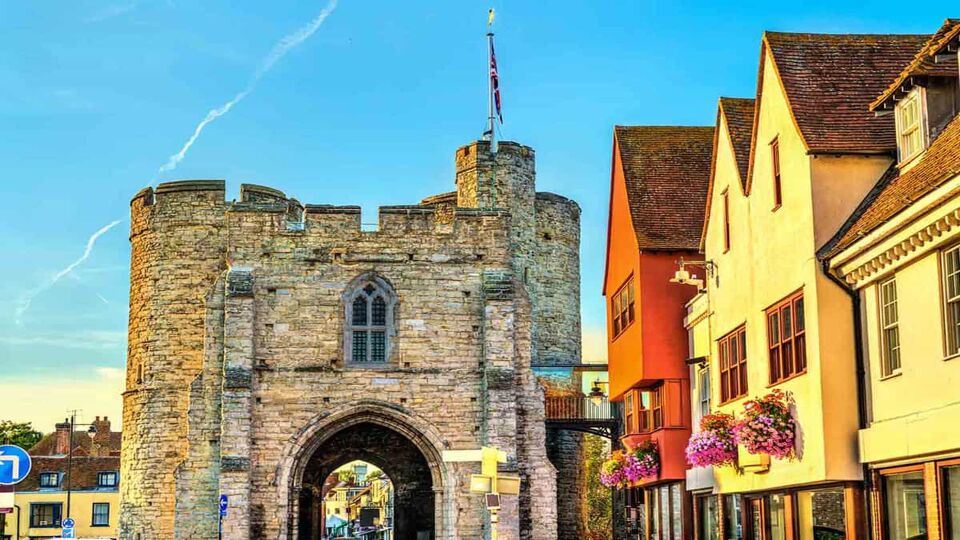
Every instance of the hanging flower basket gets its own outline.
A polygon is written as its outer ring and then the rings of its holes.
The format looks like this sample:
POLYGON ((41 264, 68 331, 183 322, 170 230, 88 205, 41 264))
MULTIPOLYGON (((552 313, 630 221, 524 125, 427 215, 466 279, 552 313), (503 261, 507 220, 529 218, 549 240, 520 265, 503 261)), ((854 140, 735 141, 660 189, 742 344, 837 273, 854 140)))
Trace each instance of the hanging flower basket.
POLYGON ((745 402, 744 417, 735 424, 734 433, 737 443, 741 444, 750 454, 765 454, 782 459, 795 457, 795 422, 790 413, 786 395, 780 390, 775 390, 763 397, 745 402))
POLYGON ((717 413, 704 416, 700 422, 700 430, 691 436, 686 449, 687 462, 696 467, 719 466, 732 466, 736 464, 737 456, 737 449, 733 431, 735 419, 731 414, 717 413))
POLYGON ((638 481, 648 478, 656 477, 660 470, 660 462, 658 448, 654 442, 650 441, 641 444, 633 450, 627 452, 620 450, 613 452, 610 459, 601 464, 600 481, 605 486, 615 488, 623 488, 628 487, 638 481))

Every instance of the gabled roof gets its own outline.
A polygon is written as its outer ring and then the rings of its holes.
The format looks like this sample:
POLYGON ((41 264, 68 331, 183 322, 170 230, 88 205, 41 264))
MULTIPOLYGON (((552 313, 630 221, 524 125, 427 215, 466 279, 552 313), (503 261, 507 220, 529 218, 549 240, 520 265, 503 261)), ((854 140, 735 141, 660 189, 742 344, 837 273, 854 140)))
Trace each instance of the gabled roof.
MULTIPOLYGON (((30 456, 53 456, 58 455, 56 452, 58 434, 55 432, 44 435, 29 451, 30 456)), ((86 430, 74 430, 73 442, 74 448, 74 455, 88 455, 92 454, 93 441, 86 430)), ((110 454, 120 456, 122 437, 122 432, 111 431, 106 441, 106 449, 110 454)))
POLYGON ((616 126, 615 131, 616 144, 619 149, 633 227, 640 250, 677 250, 698 249, 704 216, 714 131, 713 127, 659 126, 616 126))
POLYGON ((908 207, 915 201, 938 187, 948 180, 960 174, 960 115, 957 115, 927 150, 918 163, 902 174, 898 174, 895 164, 882 178, 831 240, 819 250, 818 256, 822 258, 832 257, 858 240, 873 231, 908 207))
POLYGON ((765 32, 762 45, 769 52, 786 94, 794 118, 809 153, 890 153, 896 149, 893 119, 889 117, 877 117, 869 111, 869 104, 901 71, 928 39, 930 35, 882 35, 820 34, 765 32))
MULTIPOLYGON (((727 132, 730 140, 742 191, 746 194, 751 142, 754 123, 755 108, 756 100, 749 98, 737 98, 721 97, 718 101, 718 106, 716 120, 716 130, 720 130, 722 117, 726 119, 727 132)), ((710 217, 716 171, 716 165, 720 135, 719 131, 715 131, 708 180, 708 188, 705 198, 705 212, 699 248, 701 252, 705 249, 706 228, 710 217)))
POLYGON ((909 63, 896 78, 870 105, 870 110, 874 111, 882 106, 885 108, 891 106, 899 93, 908 91, 917 83, 928 77, 958 77, 957 54, 952 54, 938 57, 939 51, 960 32, 960 19, 946 19, 941 27, 920 49, 909 63))
POLYGON ((749 163, 749 158, 756 99, 748 98, 740 98, 720 97, 719 102, 719 109, 725 117, 741 183, 746 186, 749 163))

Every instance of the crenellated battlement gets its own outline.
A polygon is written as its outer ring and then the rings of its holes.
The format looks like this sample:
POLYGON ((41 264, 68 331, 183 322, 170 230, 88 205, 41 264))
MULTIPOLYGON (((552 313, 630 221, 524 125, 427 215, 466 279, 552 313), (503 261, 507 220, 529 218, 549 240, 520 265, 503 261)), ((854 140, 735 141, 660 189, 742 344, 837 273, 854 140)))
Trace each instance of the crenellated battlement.
MULTIPOLYGON (((131 201, 132 236, 151 226, 189 224, 205 221, 214 226, 256 228, 260 234, 342 235, 393 236, 399 234, 452 234, 455 230, 476 231, 478 227, 488 226, 491 221, 500 221, 510 213, 507 209, 456 208, 456 192, 426 198, 421 204, 383 206, 378 208, 378 228, 372 231, 364 230, 361 221, 361 207, 352 205, 304 204, 275 188, 250 184, 241 184, 239 200, 226 200, 225 182, 221 180, 182 180, 162 183, 155 188, 147 187, 138 192, 131 201)), ((506 227, 505 221, 493 227, 506 227)))

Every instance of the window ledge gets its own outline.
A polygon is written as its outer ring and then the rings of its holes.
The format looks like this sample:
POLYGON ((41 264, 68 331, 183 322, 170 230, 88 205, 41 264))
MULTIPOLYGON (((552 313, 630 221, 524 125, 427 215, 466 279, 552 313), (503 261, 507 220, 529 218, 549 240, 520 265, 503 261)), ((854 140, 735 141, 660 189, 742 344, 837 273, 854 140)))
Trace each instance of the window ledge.
POLYGON ((767 389, 772 388, 800 377, 806 374, 808 370, 804 369, 804 370, 791 375, 791 376, 772 382, 767 385, 767 389))
POLYGON ((902 375, 902 370, 898 370, 889 374, 882 376, 877 380, 881 381, 885 381, 888 380, 893 379, 902 375))
POLYGON ((952 355, 945 356, 942 361, 948 361, 960 358, 960 352, 959 352, 952 355))

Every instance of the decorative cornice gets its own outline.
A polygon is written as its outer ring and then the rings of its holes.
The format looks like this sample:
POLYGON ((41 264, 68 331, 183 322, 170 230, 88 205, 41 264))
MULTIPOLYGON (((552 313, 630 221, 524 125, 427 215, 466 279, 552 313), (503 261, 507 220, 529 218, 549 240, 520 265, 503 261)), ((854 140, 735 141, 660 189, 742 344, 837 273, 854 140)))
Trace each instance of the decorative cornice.
POLYGON ((890 247, 849 271, 843 273, 844 281, 852 285, 857 285, 884 271, 898 261, 907 257, 918 249, 937 240, 945 234, 957 228, 960 223, 960 208, 943 216, 920 230, 913 233, 905 239, 890 247))

